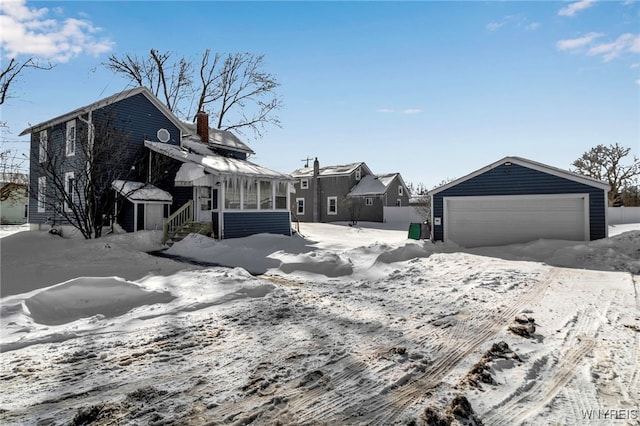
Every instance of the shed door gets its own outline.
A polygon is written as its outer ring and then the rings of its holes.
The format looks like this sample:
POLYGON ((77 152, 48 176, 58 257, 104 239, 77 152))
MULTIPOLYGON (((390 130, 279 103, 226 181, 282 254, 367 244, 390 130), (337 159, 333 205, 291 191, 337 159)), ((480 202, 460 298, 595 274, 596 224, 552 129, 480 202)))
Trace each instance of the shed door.
POLYGON ((145 230, 159 230, 163 229, 163 225, 164 213, 163 215, 164 208, 164 204, 145 204, 145 230))
POLYGON ((557 194, 551 195, 448 197, 444 197, 444 239, 465 247, 492 246, 529 242, 539 239, 557 239, 583 241, 589 241, 588 194, 557 194))

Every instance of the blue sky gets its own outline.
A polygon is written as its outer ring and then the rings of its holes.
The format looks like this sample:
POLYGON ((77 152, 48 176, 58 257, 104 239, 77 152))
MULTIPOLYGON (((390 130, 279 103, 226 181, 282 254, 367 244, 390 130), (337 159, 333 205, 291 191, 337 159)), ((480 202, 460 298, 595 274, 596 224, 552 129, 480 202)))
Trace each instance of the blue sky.
POLYGON ((270 127, 261 140, 251 142, 257 163, 286 173, 302 166, 304 157, 318 157, 322 166, 364 161, 376 173, 401 172, 405 180, 433 187, 444 179, 460 177, 510 154, 567 169, 584 152, 598 144, 620 143, 640 157, 640 3, 636 1, 578 1, 563 2, 146 2, 58 2, 2 1, 2 63, 11 55, 49 57, 58 65, 53 70, 26 72, 14 86, 13 97, 2 106, 1 114, 11 133, 4 133, 11 146, 27 151, 26 138, 17 136, 22 129, 128 88, 127 83, 100 65, 112 53, 146 54, 151 48, 193 57, 209 48, 214 52, 249 52, 265 55, 265 70, 277 76, 284 107, 278 112, 283 128, 270 127))

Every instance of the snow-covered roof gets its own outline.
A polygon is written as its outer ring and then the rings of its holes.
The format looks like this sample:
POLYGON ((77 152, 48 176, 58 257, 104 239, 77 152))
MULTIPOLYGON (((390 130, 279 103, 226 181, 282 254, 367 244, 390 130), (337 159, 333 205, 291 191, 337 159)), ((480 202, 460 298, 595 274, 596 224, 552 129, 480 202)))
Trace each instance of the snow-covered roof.
POLYGON ((507 156, 491 164, 462 177, 429 191, 429 195, 434 195, 449 188, 487 172, 506 163, 510 163, 515 164, 545 173, 553 175, 576 182, 602 189, 606 191, 610 191, 610 186, 605 182, 582 175, 548 165, 520 157, 514 156, 507 156))
POLYGON ((188 134, 188 130, 184 123, 177 118, 162 102, 145 87, 141 86, 133 89, 117 93, 113 95, 72 111, 35 125, 23 130, 20 134, 20 136, 33 133, 56 125, 70 120, 81 115, 101 108, 138 94, 143 94, 147 99, 182 131, 188 134))
MULTIPOLYGON (((319 177, 324 177, 345 175, 349 175, 354 172, 357 168, 362 166, 368 173, 372 173, 370 171, 364 162, 358 162, 349 164, 341 165, 328 166, 319 168, 319 177)), ((296 170, 291 173, 291 175, 297 178, 306 177, 313 177, 313 167, 305 167, 296 170)))
POLYGON ((349 197, 363 196, 384 195, 389 188, 389 186, 400 173, 390 173, 392 174, 374 175, 366 175, 361 180, 351 191, 348 195, 349 197))
MULTIPOLYGON (((209 127, 209 144, 215 147, 215 146, 231 150, 252 154, 255 152, 252 149, 244 143, 235 135, 232 132, 209 127)), ((190 135, 183 139, 183 146, 186 141, 195 142, 202 144, 200 137, 197 133, 197 127, 195 123, 187 122, 183 122, 184 126, 186 126, 190 135)))
POLYGON ((112 183, 112 187, 130 201, 134 202, 157 201, 167 203, 171 203, 173 200, 171 194, 152 185, 134 181, 116 180, 112 183))
POLYGON ((202 166, 207 173, 225 176, 240 176, 252 178, 263 178, 267 179, 292 181, 294 180, 290 175, 266 168, 245 160, 220 156, 207 149, 203 144, 196 150, 189 150, 172 145, 158 142, 145 141, 145 146, 156 152, 186 163, 191 163, 202 166))

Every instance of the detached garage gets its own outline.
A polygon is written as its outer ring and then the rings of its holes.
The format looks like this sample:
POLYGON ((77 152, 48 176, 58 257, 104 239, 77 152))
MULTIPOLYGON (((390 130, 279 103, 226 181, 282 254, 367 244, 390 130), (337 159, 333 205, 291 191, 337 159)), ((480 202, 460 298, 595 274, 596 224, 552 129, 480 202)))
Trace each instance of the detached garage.
POLYGON ((431 191, 432 219, 432 240, 437 241, 449 241, 465 247, 493 246, 528 242, 541 238, 586 241, 607 237, 607 193, 610 187, 606 183, 519 157, 507 157, 490 165, 431 191))

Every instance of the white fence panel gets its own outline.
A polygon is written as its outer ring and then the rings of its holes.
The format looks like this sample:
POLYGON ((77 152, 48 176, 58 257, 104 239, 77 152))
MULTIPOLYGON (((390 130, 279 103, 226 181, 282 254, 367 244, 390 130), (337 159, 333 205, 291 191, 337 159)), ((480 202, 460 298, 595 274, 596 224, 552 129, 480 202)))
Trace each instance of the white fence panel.
POLYGON ((384 221, 387 223, 406 223, 407 227, 411 223, 421 223, 426 219, 421 216, 416 208, 412 206, 405 206, 401 207, 384 207, 384 221))
POLYGON ((632 223, 640 223, 640 207, 608 207, 608 224, 611 225, 623 224, 632 223))

